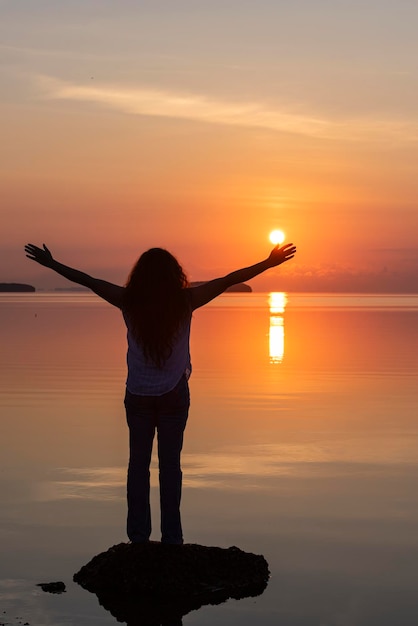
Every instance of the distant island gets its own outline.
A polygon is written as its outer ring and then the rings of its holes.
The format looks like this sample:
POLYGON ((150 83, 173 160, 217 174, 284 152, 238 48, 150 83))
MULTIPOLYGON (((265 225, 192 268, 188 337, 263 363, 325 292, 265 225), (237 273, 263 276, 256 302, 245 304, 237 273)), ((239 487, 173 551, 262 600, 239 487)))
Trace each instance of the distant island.
POLYGON ((32 285, 17 283, 0 283, 0 292, 34 292, 37 290, 32 285))
MULTIPOLYGON (((233 285, 225 290, 227 292, 252 292, 252 287, 244 283, 238 283, 234 285, 233 285)), ((209 281, 199 281, 195 282, 192 282, 191 285, 193 287, 203 284, 209 281)))
POLYGON ((55 293, 56 292, 88 292, 91 290, 86 287, 85 287, 79 286, 81 287, 58 287, 54 288, 55 293))

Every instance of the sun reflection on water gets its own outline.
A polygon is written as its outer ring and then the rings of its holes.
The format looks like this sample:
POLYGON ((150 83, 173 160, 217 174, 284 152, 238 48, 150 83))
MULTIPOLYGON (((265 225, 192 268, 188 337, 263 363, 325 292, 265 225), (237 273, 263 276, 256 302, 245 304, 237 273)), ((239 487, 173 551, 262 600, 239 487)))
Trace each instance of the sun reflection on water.
POLYGON ((269 354, 271 363, 278 363, 282 362, 284 355, 284 340, 285 336, 284 327, 284 320, 283 316, 287 302, 287 297, 285 292, 270 292, 269 297, 270 325, 269 330, 269 354))

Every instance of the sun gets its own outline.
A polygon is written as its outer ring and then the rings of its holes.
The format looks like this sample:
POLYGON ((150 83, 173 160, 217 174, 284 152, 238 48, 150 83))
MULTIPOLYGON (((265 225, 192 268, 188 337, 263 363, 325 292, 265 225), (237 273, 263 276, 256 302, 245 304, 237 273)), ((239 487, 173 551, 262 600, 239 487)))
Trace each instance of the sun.
POLYGON ((274 230, 270 232, 269 237, 270 241, 275 245, 284 243, 285 237, 285 233, 281 230, 274 230))

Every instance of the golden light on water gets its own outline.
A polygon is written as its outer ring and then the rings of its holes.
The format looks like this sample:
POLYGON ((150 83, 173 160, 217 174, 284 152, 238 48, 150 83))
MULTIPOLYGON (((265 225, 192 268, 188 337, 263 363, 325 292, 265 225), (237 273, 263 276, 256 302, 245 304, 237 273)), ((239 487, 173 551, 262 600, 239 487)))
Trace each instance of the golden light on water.
POLYGON ((281 230, 276 229, 270 232, 269 237, 270 241, 275 245, 284 243, 285 237, 285 233, 281 230))
POLYGON ((271 292, 269 295, 269 305, 270 315, 281 315, 284 313, 287 302, 287 296, 285 292, 271 292))
POLYGON ((283 360, 285 344, 284 320, 283 316, 287 300, 286 294, 282 292, 272 292, 269 296, 270 324, 269 333, 269 354, 271 363, 279 363, 283 360))

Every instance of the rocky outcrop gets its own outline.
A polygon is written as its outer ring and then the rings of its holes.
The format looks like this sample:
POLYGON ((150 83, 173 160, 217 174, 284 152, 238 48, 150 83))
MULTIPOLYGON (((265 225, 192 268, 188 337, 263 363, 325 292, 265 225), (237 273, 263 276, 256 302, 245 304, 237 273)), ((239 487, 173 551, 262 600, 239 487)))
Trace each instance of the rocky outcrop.
POLYGON ((120 621, 138 625, 173 623, 184 615, 206 604, 218 604, 229 599, 260 595, 267 585, 269 576, 268 564, 263 556, 244 552, 236 547, 227 548, 211 547, 194 544, 172 545, 150 542, 143 544, 118 544, 96 556, 74 575, 74 580, 84 588, 96 594, 100 603, 120 621))
POLYGON ((0 292, 34 292, 37 290, 32 285, 17 283, 0 283, 0 292))

